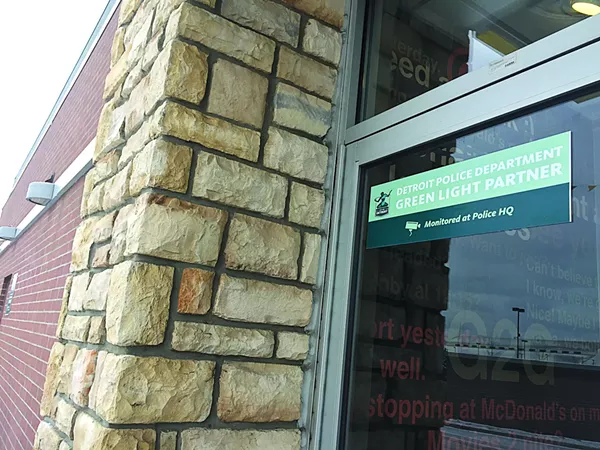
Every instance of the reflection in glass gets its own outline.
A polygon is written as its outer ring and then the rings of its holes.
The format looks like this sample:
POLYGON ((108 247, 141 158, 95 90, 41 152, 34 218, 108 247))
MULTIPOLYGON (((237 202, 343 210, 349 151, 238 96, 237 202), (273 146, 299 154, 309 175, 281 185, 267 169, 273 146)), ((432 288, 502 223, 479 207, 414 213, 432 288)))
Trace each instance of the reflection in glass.
POLYGON ((490 63, 523 47, 570 26, 588 17, 575 11, 568 0, 375 0, 369 2, 369 15, 364 53, 363 93, 359 120, 364 120, 425 93, 464 74, 485 67, 493 68, 490 63))
MULTIPOLYGON (((455 449, 507 448, 522 449, 561 448, 598 448, 600 417, 600 345, 599 246, 600 204, 597 194, 600 147, 600 94, 593 93, 474 133, 395 155, 364 170, 364 193, 381 184, 571 130, 573 151, 572 223, 366 250, 366 212, 363 216, 354 331, 350 356, 351 370, 347 380, 345 450, 455 449)), ((365 212, 371 199, 364 194, 362 202, 365 212)))

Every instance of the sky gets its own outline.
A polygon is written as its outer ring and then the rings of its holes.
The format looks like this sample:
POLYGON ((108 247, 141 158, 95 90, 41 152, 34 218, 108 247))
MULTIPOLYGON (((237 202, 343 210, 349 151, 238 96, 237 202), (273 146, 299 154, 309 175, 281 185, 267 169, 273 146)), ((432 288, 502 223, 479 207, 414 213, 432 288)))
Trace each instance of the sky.
POLYGON ((6 19, 0 29, 0 41, 2 45, 2 60, 0 74, 0 85, 2 89, 3 104, 0 110, 0 132, 3 138, 0 144, 0 206, 4 204, 12 188, 15 177, 50 113, 109 0, 31 0, 27 2, 3 2, 1 15, 6 19))

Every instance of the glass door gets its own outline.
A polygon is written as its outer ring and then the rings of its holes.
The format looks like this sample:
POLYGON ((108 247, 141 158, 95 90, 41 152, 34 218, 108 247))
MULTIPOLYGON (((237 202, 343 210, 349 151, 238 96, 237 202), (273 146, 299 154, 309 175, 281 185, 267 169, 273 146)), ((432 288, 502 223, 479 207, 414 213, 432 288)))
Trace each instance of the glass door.
MULTIPOLYGON (((576 2, 571 0, 373 0, 368 2, 355 1, 349 17, 355 17, 356 26, 351 27, 348 42, 351 55, 362 55, 361 67, 347 70, 345 74, 353 76, 350 84, 359 86, 357 92, 350 95, 351 99, 357 99, 356 114, 346 135, 347 142, 352 142, 463 96, 510 77, 599 39, 600 18, 580 13, 576 2)), ((597 4, 596 11, 600 11, 600 0, 582 0, 582 3, 597 4)))
POLYGON ((342 450, 598 448, 600 439, 600 297, 599 285, 600 150, 600 43, 594 43, 348 145, 340 169, 344 174, 334 240, 337 249, 332 256, 331 301, 324 312, 325 328, 318 381, 320 396, 313 448, 342 450))
POLYGON ((423 1, 407 0, 375 0, 368 2, 365 57, 366 63, 363 68, 365 89, 361 99, 360 119, 367 119, 415 98, 510 55, 513 65, 517 63, 518 58, 515 52, 543 39, 582 22, 590 17, 575 10, 569 0, 427 0, 423 1))

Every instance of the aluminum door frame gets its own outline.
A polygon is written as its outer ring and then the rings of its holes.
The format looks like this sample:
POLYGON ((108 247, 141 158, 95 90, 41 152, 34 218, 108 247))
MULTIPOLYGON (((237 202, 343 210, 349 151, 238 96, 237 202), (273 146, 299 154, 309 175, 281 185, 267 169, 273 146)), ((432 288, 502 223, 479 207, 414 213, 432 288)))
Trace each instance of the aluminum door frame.
POLYGON ((344 143, 347 145, 420 115, 431 110, 523 72, 585 46, 600 41, 600 15, 591 17, 524 47, 484 67, 455 79, 400 105, 357 124, 355 119, 359 94, 360 68, 356 66, 356 59, 360 64, 364 30, 363 17, 367 11, 363 0, 352 0, 346 15, 349 20, 347 47, 353 61, 348 67, 344 67, 344 75, 350 79, 348 83, 352 88, 347 97, 354 107, 353 116, 348 119, 344 143))
POLYGON ((333 206, 330 241, 327 265, 330 269, 325 281, 325 300, 322 306, 322 319, 317 360, 313 414, 308 447, 315 450, 338 450, 342 413, 343 390, 348 341, 347 334, 350 317, 350 304, 353 300, 352 275, 357 260, 354 249, 357 243, 358 202, 360 173, 363 166, 386 157, 477 126, 483 126, 491 121, 524 109, 547 103, 553 99, 592 85, 600 85, 600 42, 595 42, 462 97, 393 126, 384 128, 380 131, 346 145, 341 145, 337 166, 338 175, 332 196, 333 206))

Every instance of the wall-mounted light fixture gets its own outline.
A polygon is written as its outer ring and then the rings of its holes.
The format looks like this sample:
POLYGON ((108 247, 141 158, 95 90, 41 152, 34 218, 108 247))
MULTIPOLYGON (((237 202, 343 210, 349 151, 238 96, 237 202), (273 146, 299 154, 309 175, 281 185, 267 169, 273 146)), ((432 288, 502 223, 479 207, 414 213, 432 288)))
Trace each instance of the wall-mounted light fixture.
POLYGON ((0 240, 12 241, 12 240, 16 239, 17 236, 19 231, 18 228, 14 227, 10 227, 2 226, 4 227, 0 227, 0 240))
POLYGON ((26 196, 27 200, 33 203, 44 206, 48 204, 53 199, 56 194, 58 190, 56 184, 48 182, 34 182, 29 185, 28 191, 26 196))
POLYGON ((592 16, 596 16, 594 15, 600 14, 600 0, 571 0, 571 6, 575 11, 585 15, 592 16))

